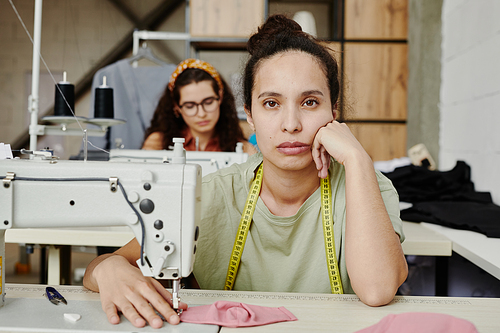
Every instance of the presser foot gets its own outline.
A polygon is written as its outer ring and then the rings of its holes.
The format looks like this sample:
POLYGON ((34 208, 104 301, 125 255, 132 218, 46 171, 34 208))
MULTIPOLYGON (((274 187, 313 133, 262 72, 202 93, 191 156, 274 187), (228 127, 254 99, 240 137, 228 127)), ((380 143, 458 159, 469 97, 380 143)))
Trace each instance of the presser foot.
POLYGON ((182 314, 182 309, 179 309, 179 304, 180 298, 178 294, 178 292, 180 288, 180 279, 178 279, 172 281, 172 301, 173 309, 180 315, 181 312, 182 314))
POLYGON ((178 316, 179 315, 182 313, 182 309, 179 309, 179 304, 180 298, 179 298, 177 293, 172 293, 172 306, 173 310, 177 312, 178 316))

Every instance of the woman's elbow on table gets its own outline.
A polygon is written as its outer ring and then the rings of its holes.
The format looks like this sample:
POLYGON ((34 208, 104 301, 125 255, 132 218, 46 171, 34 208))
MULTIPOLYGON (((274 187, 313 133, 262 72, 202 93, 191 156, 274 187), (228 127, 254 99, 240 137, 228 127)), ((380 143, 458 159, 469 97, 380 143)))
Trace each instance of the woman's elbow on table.
POLYGON ((404 267, 402 267, 398 275, 393 279, 395 280, 391 282, 386 279, 384 282, 376 283, 371 283, 365 284, 364 288, 357 288, 353 287, 357 295, 363 303, 369 306, 376 307, 386 305, 392 301, 402 283, 406 280, 408 272, 406 261, 404 267), (362 289, 358 291, 357 289, 362 289))

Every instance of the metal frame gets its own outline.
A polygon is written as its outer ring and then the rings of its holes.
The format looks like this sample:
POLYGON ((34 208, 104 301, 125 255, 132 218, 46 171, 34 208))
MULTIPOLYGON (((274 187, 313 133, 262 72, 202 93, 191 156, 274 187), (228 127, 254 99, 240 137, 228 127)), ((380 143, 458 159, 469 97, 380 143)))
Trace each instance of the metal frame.
MULTIPOLYGON (((210 44, 225 43, 235 44, 239 46, 232 48, 234 49, 243 50, 245 49, 248 38, 216 37, 192 37, 190 34, 190 0, 186 0, 185 17, 185 32, 165 32, 142 30, 133 31, 133 55, 137 54, 139 50, 141 40, 185 40, 185 58, 192 57, 194 47, 194 57, 199 58, 199 49, 218 49, 215 47, 202 47, 198 44, 205 43, 212 43, 210 44)), ((268 0, 264 0, 264 17, 268 17, 268 0)), ((227 50, 229 48, 223 48, 227 50)))

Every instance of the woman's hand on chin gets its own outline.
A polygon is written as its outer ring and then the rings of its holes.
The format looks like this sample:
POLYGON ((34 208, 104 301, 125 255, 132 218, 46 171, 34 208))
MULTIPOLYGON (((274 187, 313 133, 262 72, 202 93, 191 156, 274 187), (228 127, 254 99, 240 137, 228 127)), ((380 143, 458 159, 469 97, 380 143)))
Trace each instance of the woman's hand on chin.
POLYGON ((326 178, 330 162, 330 156, 346 167, 350 159, 360 154, 368 157, 366 152, 359 142, 354 136, 348 127, 345 123, 340 123, 335 120, 320 128, 315 136, 312 147, 312 156, 317 168, 319 177, 326 178))

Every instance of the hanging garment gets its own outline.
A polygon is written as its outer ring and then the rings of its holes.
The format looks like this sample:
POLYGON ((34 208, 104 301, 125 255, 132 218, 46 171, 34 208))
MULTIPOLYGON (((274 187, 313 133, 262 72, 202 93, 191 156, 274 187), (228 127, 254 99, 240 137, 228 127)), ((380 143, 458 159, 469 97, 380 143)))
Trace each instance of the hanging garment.
POLYGON ((103 137, 91 137, 90 141, 99 148, 108 149, 115 148, 115 141, 120 138, 124 149, 140 149, 144 140, 144 133, 149 126, 158 102, 176 66, 175 64, 167 64, 163 66, 154 66, 132 67, 130 59, 124 59, 101 69, 94 75, 90 105, 89 118, 94 118, 94 108, 95 88, 101 86, 105 75, 109 87, 113 88, 114 100, 114 118, 126 120, 126 124, 110 126, 107 135, 103 137))

